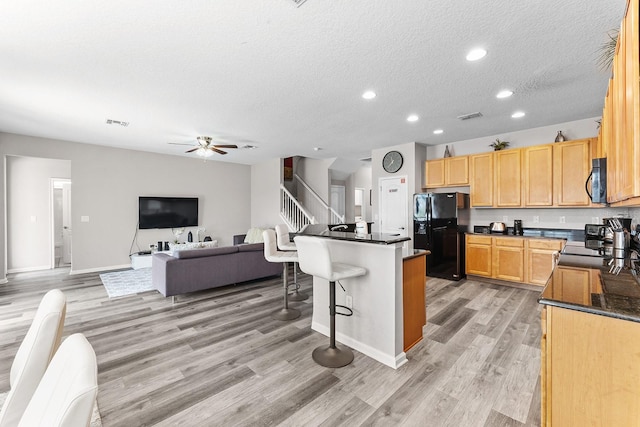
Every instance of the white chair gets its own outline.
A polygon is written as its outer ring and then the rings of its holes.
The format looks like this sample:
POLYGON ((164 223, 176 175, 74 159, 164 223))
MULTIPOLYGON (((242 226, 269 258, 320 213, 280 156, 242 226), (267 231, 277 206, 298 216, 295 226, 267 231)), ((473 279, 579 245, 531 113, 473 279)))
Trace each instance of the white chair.
POLYGON ((284 307, 271 315, 271 317, 277 320, 292 320, 300 317, 301 313, 300 311, 294 308, 289 308, 288 303, 288 267, 287 263, 292 262, 298 262, 297 252, 291 251, 279 251, 277 247, 276 235, 274 229, 268 229, 263 231, 264 249, 264 254, 265 258, 268 262, 279 263, 283 263, 283 276, 284 298, 284 307))
POLYGON ((25 410, 49 364, 60 344, 66 313, 66 298, 60 290, 54 289, 46 293, 40 303, 33 320, 17 352, 12 364, 9 377, 10 389, 0 413, 0 427, 13 427, 17 425, 25 410))
POLYGON ((296 236, 294 240, 298 251, 298 259, 301 270, 306 273, 329 281, 330 340, 329 347, 321 346, 314 349, 312 356, 314 361, 324 367, 337 368, 348 365, 354 358, 353 352, 347 347, 337 347, 335 340, 335 314, 345 314, 336 312, 335 282, 344 279, 365 275, 367 270, 361 267, 340 263, 332 262, 328 239, 308 236, 296 236))
MULTIPOLYGON (((279 224, 275 226, 275 230, 277 239, 277 246, 280 251, 296 251, 296 246, 294 242, 291 242, 288 227, 284 224, 279 224)), ((292 285, 294 286, 292 294, 288 296, 290 301, 303 301, 309 298, 308 294, 299 291, 300 287, 297 281, 297 270, 298 268, 297 263, 293 263, 294 280, 292 285)))
POLYGON ((54 356, 27 407, 17 427, 32 427, 36 426, 57 427, 72 427, 89 426, 98 389, 97 382, 97 360, 92 346, 82 334, 76 333, 65 339, 54 356))

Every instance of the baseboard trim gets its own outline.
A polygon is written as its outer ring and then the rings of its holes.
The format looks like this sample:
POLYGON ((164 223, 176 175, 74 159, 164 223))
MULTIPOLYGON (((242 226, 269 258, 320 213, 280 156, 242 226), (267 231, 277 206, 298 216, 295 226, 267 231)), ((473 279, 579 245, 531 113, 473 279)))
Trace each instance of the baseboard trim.
POLYGON ((0 279, 0 284, 4 284, 8 283, 8 279, 6 277, 2 279, 0 279))
POLYGON ((125 264, 121 265, 111 266, 92 268, 90 269, 74 270, 72 268, 68 275, 75 275, 91 273, 101 272, 114 270, 129 269, 131 268, 131 264, 125 264))
POLYGON ((51 270, 51 266, 49 265, 45 265, 47 266, 42 266, 30 267, 22 268, 8 269, 7 272, 8 274, 19 273, 32 272, 36 271, 51 270))
MULTIPOLYGON (((408 360, 405 351, 395 356, 387 354, 366 344, 352 338, 344 335, 336 331, 336 340, 341 343, 368 356, 389 367, 396 369, 405 364, 408 360)), ((312 329, 324 335, 329 336, 329 328, 312 321, 312 329)))

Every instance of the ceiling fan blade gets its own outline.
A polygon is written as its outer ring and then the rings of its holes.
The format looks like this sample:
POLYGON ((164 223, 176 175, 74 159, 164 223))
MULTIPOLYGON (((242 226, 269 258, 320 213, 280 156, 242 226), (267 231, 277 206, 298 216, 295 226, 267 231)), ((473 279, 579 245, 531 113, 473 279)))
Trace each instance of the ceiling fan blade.
POLYGON ((222 150, 220 150, 214 147, 209 147, 209 149, 213 151, 223 155, 227 154, 228 153, 222 150))
POLYGON ((200 149, 202 147, 197 147, 186 151, 186 153, 190 153, 200 149))
POLYGON ((237 145, 231 144, 225 145, 215 144, 214 147, 219 148, 234 148, 234 149, 238 148, 237 145))
POLYGON ((182 145, 193 146, 193 143, 180 143, 172 142, 168 142, 168 144, 175 145, 182 145))

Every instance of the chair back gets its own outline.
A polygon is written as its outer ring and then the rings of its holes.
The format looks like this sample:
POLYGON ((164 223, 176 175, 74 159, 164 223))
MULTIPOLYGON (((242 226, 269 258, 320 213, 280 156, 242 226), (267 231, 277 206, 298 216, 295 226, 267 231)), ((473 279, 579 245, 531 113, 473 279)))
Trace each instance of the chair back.
POLYGON ((38 426, 63 427, 89 426, 97 393, 97 363, 95 353, 91 345, 82 334, 76 333, 65 339, 54 356, 27 407, 17 427, 38 426))
POLYGON ((333 271, 332 266, 332 262, 328 244, 326 239, 316 237, 302 236, 296 236, 294 239, 298 253, 298 260, 300 269, 307 274, 329 280, 332 276, 333 271))
POLYGON ((290 239, 288 227, 284 224, 277 224, 275 227, 275 231, 277 239, 277 247, 282 250, 285 250, 289 247, 293 245, 290 239))
POLYGON ((272 262, 282 262, 274 258, 278 251, 277 247, 276 238, 276 232, 272 229, 267 229, 263 231, 264 249, 264 256, 267 261, 272 262))
POLYGON ((40 303, 33 320, 17 352, 12 364, 9 377, 10 389, 0 413, 0 427, 13 426, 17 425, 25 410, 49 364, 60 344, 66 313, 66 299, 64 294, 57 288, 46 293, 40 303))

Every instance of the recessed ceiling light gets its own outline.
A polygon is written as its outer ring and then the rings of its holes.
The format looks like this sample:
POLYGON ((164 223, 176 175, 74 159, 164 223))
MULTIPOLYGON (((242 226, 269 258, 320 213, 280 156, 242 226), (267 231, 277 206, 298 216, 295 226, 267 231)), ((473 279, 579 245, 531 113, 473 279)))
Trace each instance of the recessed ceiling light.
POLYGON ((509 90, 503 90, 497 93, 496 97, 500 99, 507 98, 513 95, 513 91, 509 90))
POLYGON ((510 116, 513 118, 520 118, 525 116, 525 113, 521 111, 519 111, 514 113, 510 116))
POLYGON ((376 93, 372 91, 367 91, 362 94, 362 98, 367 99, 365 100, 370 100, 375 98, 376 97, 376 93))
POLYGON ((419 116, 412 114, 407 117, 407 121, 411 122, 415 122, 419 120, 419 116))
POLYGON ((441 129, 437 129, 432 132, 435 134, 442 134, 443 132, 443 130, 441 129))
POLYGON ((475 61, 480 59, 487 55, 487 51, 481 48, 477 48, 479 49, 474 49, 469 52, 465 58, 469 61, 475 61))

